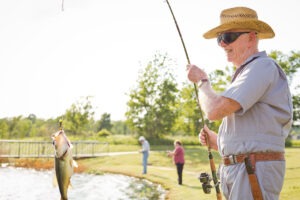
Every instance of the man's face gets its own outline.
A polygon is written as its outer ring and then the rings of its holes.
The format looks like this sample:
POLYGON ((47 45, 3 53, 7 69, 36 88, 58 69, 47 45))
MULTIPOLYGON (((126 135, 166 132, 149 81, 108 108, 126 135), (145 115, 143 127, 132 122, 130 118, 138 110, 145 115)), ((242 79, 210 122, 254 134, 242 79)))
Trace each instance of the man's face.
POLYGON ((224 32, 220 34, 218 41, 219 46, 223 48, 226 54, 228 62, 232 62, 234 64, 238 66, 245 61, 245 60, 248 56, 248 52, 250 45, 250 34, 253 33, 245 30, 232 30, 230 31, 224 32))

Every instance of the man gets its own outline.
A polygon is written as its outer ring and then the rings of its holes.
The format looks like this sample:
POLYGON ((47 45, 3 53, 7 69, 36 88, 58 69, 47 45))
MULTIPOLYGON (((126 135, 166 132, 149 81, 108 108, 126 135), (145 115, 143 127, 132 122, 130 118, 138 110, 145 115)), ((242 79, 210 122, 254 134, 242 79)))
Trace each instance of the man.
POLYGON ((188 79, 199 85, 199 98, 204 112, 209 120, 222 120, 218 135, 205 126, 199 134, 200 143, 207 145, 206 141, 207 137, 211 148, 218 150, 222 157, 223 164, 220 170, 221 187, 224 195, 228 200, 253 199, 273 200, 278 199, 283 185, 285 170, 284 151, 286 138, 291 127, 292 119, 292 105, 290 92, 285 74, 275 61, 268 57, 265 51, 258 51, 258 43, 260 39, 273 38, 275 35, 271 27, 266 23, 259 20, 255 11, 245 7, 234 7, 222 11, 220 17, 222 23, 204 34, 205 39, 217 38, 218 45, 224 50, 228 61, 233 63, 236 67, 236 71, 228 88, 220 95, 215 93, 211 86, 206 73, 195 65, 187 65, 187 71, 188 79))
POLYGON ((142 145, 142 149, 139 152, 143 154, 142 162, 143 166, 143 174, 147 174, 147 169, 148 159, 150 148, 150 146, 147 140, 142 136, 139 137, 139 141, 142 145))

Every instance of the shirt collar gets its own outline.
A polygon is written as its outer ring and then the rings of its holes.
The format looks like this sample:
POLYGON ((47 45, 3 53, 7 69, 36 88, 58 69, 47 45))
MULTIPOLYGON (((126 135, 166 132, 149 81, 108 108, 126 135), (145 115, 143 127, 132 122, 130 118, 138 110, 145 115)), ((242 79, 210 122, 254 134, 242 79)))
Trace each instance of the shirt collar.
POLYGON ((256 53, 248 57, 242 65, 243 65, 248 62, 254 58, 263 57, 267 57, 267 53, 265 51, 261 51, 261 52, 256 53))

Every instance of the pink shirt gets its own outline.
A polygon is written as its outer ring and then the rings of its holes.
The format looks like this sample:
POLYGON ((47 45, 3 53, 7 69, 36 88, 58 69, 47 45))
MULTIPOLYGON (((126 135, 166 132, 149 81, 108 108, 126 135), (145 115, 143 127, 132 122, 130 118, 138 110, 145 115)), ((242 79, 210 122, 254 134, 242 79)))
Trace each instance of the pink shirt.
POLYGON ((184 164, 185 160, 184 159, 184 150, 182 146, 177 146, 174 151, 174 159, 173 157, 175 164, 178 163, 184 164))

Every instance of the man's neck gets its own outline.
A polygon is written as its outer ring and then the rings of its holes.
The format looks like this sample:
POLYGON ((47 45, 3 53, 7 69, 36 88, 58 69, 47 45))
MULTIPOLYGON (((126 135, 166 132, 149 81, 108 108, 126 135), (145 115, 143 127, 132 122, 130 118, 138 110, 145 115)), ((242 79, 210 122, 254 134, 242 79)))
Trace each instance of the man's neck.
POLYGON ((237 69, 240 68, 241 65, 244 64, 245 61, 251 56, 258 53, 259 52, 257 48, 252 48, 254 49, 250 49, 247 51, 245 53, 241 58, 240 60, 234 63, 233 63, 236 67, 237 69))

